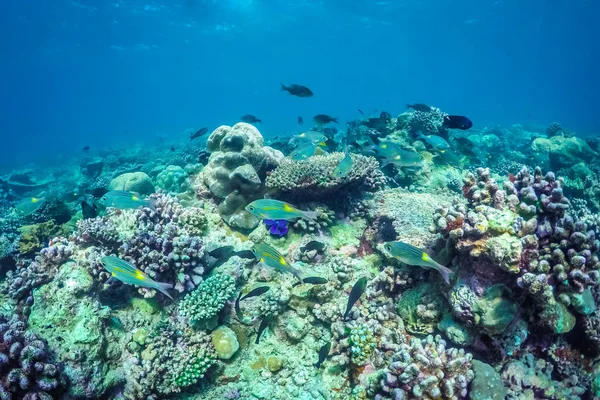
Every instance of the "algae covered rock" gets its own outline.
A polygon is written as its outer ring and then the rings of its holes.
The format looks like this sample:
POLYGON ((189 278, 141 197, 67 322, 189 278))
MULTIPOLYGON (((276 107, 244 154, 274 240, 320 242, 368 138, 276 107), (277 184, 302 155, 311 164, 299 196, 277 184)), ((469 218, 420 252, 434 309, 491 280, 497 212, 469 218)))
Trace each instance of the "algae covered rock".
POLYGON ((502 381, 502 378, 498 372, 491 366, 478 360, 472 360, 472 362, 474 377, 470 385, 469 398, 471 400, 504 400, 507 394, 507 391, 502 381))
POLYGON ((155 192, 155 188, 149 176, 143 172, 134 172, 130 173, 125 173, 118 176, 111 181, 108 187, 109 190, 121 190, 134 192, 143 195, 148 195, 155 192))
POLYGON ((492 335, 503 333, 515 317, 518 310, 517 304, 510 300, 508 288, 501 284, 497 284, 487 289, 484 297, 475 302, 473 309, 474 320, 476 325, 484 329, 484 331, 492 335))
POLYGON ((221 358, 226 360, 231 358, 238 350, 240 346, 235 332, 231 329, 225 326, 221 326, 211 333, 211 337, 212 343, 214 347, 217 357, 221 358))
POLYGON ((589 162, 595 158, 600 157, 584 140, 576 137, 571 137, 555 136, 549 139, 543 138, 535 139, 532 144, 532 148, 535 152, 542 153, 548 153, 550 157, 551 167, 557 170, 564 168, 568 168, 581 162, 589 162))

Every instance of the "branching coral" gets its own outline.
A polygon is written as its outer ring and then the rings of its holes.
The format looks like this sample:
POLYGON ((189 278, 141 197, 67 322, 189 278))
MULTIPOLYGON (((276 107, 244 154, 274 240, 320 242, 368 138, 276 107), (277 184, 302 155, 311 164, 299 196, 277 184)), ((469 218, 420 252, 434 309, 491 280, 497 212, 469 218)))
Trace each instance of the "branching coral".
POLYGON ((288 159, 282 160, 280 164, 267 178, 266 183, 267 187, 301 199, 324 199, 335 193, 339 195, 343 191, 355 190, 372 191, 382 187, 385 182, 385 177, 379 169, 379 164, 374 158, 356 154, 351 155, 353 162, 352 168, 347 176, 341 178, 335 176, 334 171, 340 161, 344 157, 344 153, 333 153, 325 155, 317 155, 312 157, 307 161, 295 161, 288 159))
POLYGON ((179 311, 181 315, 188 318, 193 321, 200 321, 209 319, 217 315, 231 297, 235 291, 235 279, 229 275, 219 274, 210 277, 200 284, 197 289, 187 295, 179 304, 179 311))

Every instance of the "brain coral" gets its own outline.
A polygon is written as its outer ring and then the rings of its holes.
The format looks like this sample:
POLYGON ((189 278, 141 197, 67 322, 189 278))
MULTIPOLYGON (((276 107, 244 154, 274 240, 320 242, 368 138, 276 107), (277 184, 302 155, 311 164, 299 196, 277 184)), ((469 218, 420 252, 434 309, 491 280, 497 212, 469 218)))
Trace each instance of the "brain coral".
POLYGON ((334 177, 334 170, 345 155, 337 152, 332 154, 312 156, 308 161, 295 161, 288 159, 282 160, 278 167, 267 177, 266 186, 289 194, 313 199, 326 197, 341 190, 359 189, 373 191, 381 187, 385 181, 385 177, 379 169, 379 164, 375 158, 356 154, 351 155, 353 163, 349 174, 342 178, 334 177))

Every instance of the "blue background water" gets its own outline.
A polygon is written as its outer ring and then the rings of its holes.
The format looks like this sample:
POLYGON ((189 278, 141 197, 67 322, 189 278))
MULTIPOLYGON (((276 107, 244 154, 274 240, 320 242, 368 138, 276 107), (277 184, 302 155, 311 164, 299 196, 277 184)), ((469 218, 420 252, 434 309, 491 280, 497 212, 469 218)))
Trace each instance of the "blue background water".
POLYGON ((0 121, 0 166, 55 161, 60 154, 76 154, 85 144, 95 148, 143 141, 155 143, 158 135, 185 141, 186 129, 235 123, 241 114, 252 113, 265 121, 260 129, 266 136, 297 130, 296 117, 301 114, 307 122, 316 113, 326 113, 347 120, 358 116, 357 107, 367 112, 385 110, 397 115, 408 102, 427 102, 451 113, 469 115, 479 127, 489 123, 547 123, 555 120, 572 129, 586 134, 600 132, 598 115, 600 78, 597 72, 600 50, 598 19, 600 2, 579 0, 426 0, 416 1, 382 0, 288 1, 275 0, 169 1, 111 0, 5 0, 0 7, 1 60, 0 121), (280 82, 306 84, 316 95, 309 99, 292 97, 279 91, 280 82))

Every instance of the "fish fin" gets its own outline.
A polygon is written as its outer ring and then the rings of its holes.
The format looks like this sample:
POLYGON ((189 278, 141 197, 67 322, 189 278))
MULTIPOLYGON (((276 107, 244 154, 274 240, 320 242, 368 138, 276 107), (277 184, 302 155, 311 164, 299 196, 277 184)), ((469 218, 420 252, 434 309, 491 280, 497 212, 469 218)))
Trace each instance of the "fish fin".
POLYGON ((454 272, 450 269, 446 267, 439 264, 438 264, 437 268, 438 272, 442 275, 442 277, 447 284, 450 284, 450 277, 453 273, 454 272))
POLYGON ((168 283, 159 282, 155 282, 156 284, 153 288, 159 291, 172 300, 173 300, 173 297, 169 294, 167 290, 173 288, 173 285, 168 283))
POLYGON ((156 211, 155 205, 156 201, 155 199, 148 199, 145 206, 153 211, 156 211))
POLYGON ((319 211, 305 211, 303 214, 304 217, 309 220, 316 221, 316 220, 322 213, 319 211))
POLYGON ((337 118, 332 118, 332 122, 336 123, 337 125, 338 123, 338 122, 337 118))
POLYGON ((281 91, 287 91, 287 87, 282 83, 280 83, 281 85, 281 91))

